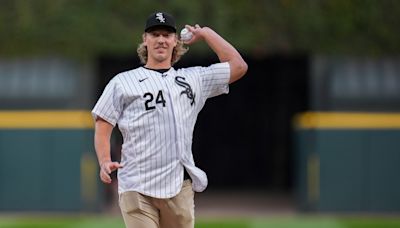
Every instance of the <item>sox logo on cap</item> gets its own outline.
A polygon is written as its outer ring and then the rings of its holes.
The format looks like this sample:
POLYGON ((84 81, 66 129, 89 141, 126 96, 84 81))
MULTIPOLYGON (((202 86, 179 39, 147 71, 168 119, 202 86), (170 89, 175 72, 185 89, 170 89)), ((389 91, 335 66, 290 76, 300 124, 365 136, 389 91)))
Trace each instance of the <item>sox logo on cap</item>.
POLYGON ((160 13, 156 13, 156 19, 160 21, 161 23, 165 23, 165 19, 162 13, 158 12, 160 13))

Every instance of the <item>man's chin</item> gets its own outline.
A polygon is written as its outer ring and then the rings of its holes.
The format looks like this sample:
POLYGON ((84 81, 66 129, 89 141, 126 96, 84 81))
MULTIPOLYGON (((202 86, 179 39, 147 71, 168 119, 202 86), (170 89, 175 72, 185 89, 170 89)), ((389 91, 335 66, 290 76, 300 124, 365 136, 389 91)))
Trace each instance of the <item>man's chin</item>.
POLYGON ((155 58, 158 62, 162 62, 168 59, 166 54, 159 54, 155 56, 155 58))

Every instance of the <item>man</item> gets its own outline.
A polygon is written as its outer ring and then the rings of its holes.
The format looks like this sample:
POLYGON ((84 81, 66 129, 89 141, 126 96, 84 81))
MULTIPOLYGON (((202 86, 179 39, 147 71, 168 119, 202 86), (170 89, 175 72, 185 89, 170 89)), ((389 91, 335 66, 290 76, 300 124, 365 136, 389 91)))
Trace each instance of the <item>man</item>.
POLYGON ((193 132, 196 119, 207 98, 228 92, 228 85, 242 77, 247 72, 247 65, 236 49, 210 28, 196 26, 185 26, 194 36, 184 43, 188 45, 204 40, 217 55, 221 63, 214 64, 208 67, 194 67, 175 70, 172 66, 186 51, 176 33, 176 25, 173 17, 167 13, 157 12, 149 16, 146 23, 143 43, 139 45, 138 54, 144 66, 116 75, 109 83, 92 111, 95 121, 95 146, 100 166, 100 178, 105 183, 111 183, 110 173, 118 169, 118 181, 119 203, 126 227, 145 228, 194 228, 194 192, 201 192, 206 188, 208 181, 205 173, 195 166, 191 149, 193 132), (121 163, 110 161, 110 138, 113 127, 117 124, 123 136, 123 145, 121 155, 121 163))

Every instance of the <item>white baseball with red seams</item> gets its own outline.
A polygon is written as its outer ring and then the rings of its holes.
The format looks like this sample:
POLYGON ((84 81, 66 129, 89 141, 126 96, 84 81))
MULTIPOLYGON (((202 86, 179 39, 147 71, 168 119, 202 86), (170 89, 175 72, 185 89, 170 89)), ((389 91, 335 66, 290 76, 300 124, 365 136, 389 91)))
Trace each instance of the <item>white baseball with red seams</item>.
POLYGON ((193 37, 193 33, 188 30, 187 28, 183 28, 180 33, 180 37, 182 41, 188 41, 193 37))

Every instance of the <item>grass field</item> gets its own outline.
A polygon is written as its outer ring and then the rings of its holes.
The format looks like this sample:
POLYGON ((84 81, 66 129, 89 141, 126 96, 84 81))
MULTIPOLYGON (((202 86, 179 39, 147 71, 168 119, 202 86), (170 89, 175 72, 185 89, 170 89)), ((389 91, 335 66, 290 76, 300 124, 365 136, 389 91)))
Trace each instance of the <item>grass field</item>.
MULTIPOLYGON (((199 219, 196 223, 196 228, 400 228, 400 217, 370 217, 366 216, 360 217, 352 217, 348 216, 336 217, 304 216, 277 216, 268 218, 252 219, 199 219)), ((113 228, 124 227, 122 219, 118 217, 75 216, 63 216, 65 217, 53 216, 46 217, 42 216, 6 216, 0 216, 0 227, 3 228, 113 228)))

